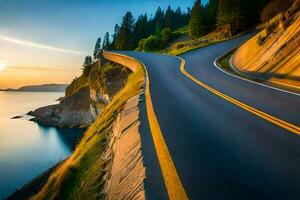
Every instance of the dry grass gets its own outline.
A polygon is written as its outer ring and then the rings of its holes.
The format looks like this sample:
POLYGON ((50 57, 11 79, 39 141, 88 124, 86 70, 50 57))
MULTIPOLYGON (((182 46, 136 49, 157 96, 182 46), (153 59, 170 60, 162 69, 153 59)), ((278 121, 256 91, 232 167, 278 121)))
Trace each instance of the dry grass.
POLYGON ((180 54, 186 53, 193 50, 207 46, 231 39, 232 38, 222 38, 214 37, 214 34, 212 33, 210 34, 197 39, 184 41, 174 43, 171 47, 162 51, 162 53, 173 55, 177 56, 178 55, 182 55, 180 54))

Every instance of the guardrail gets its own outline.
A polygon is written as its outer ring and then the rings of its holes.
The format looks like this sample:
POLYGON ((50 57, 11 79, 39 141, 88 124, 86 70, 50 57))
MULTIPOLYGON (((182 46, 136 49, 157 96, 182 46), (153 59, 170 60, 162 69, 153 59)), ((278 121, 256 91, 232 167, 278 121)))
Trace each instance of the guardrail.
POLYGON ((131 71, 136 72, 138 68, 142 67, 141 66, 141 64, 134 59, 128 56, 127 56, 112 52, 104 51, 103 53, 103 57, 108 60, 122 65, 130 69, 131 71))

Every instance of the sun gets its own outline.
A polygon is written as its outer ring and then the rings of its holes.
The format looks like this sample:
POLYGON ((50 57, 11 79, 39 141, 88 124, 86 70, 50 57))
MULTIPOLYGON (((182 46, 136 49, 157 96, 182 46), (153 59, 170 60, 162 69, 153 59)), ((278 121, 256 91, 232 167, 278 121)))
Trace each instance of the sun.
POLYGON ((1 70, 5 69, 6 65, 7 64, 1 63, 0 64, 0 70, 1 70))

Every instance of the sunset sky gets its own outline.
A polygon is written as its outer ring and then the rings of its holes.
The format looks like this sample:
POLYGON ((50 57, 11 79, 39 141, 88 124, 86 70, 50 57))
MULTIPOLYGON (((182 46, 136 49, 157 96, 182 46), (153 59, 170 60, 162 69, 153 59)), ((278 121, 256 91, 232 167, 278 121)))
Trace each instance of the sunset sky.
POLYGON ((122 17, 128 10, 132 11, 135 17, 146 12, 150 15, 160 6, 165 10, 170 3, 175 7, 180 6, 184 10, 193 4, 194 0, 116 0, 112 1, 102 0, 0 0, 0 88, 14 88, 26 85, 49 83, 68 83, 76 76, 80 75, 81 71, 80 69, 85 55, 91 54, 95 41, 98 36, 103 36, 106 31, 112 32, 115 24, 120 22, 122 17))

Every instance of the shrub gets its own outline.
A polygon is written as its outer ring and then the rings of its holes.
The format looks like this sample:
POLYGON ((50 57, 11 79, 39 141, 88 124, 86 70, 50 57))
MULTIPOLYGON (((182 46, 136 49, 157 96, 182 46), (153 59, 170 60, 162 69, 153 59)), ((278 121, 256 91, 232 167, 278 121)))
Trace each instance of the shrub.
POLYGON ((173 34, 171 29, 170 28, 166 28, 162 30, 161 34, 163 43, 166 45, 167 44, 173 40, 173 34))
POLYGON ((162 45, 162 40, 159 38, 153 35, 149 36, 144 42, 144 50, 147 51, 156 51, 161 49, 162 45))
POLYGON ((146 39, 141 39, 139 42, 139 44, 137 50, 140 51, 144 50, 144 46, 146 39))

